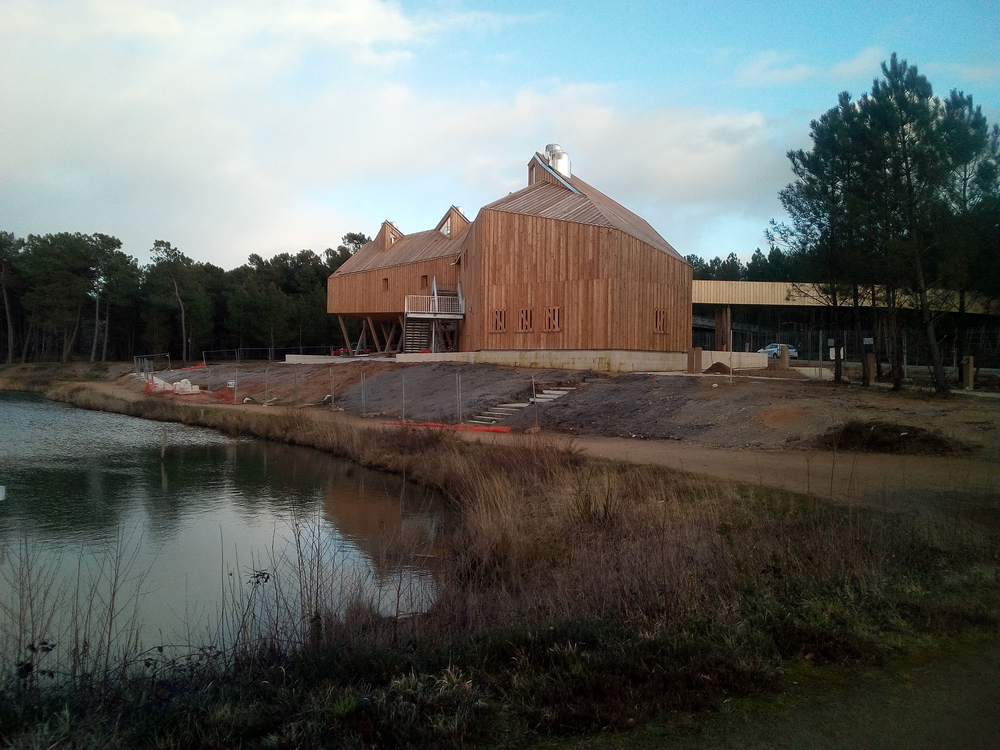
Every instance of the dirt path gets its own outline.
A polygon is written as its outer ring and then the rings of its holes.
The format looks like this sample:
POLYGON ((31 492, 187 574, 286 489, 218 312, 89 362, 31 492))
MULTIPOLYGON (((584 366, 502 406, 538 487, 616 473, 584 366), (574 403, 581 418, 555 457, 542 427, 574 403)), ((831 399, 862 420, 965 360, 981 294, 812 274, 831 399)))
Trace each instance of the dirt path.
MULTIPOLYGON (((815 495, 842 503, 857 504, 894 510, 915 510, 932 507, 989 516, 1000 511, 1000 467, 991 460, 949 457, 873 455, 857 453, 789 450, 736 450, 666 441, 584 436, 569 436, 542 432, 536 438, 575 447, 594 457, 666 466, 673 469, 815 495)), ((528 438, 516 434, 502 435, 465 434, 465 438, 504 443, 528 438)))

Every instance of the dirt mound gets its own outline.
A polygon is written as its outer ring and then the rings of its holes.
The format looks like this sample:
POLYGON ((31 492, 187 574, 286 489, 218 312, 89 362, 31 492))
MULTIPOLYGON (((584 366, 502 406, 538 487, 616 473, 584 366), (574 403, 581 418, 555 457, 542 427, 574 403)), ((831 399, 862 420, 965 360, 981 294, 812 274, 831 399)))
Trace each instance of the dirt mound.
POLYGON ((730 368, 725 364, 721 362, 716 362, 704 371, 704 374, 717 374, 726 375, 730 374, 730 368))
POLYGON ((869 453, 905 454, 910 455, 951 455, 970 451, 970 447, 956 440, 950 440, 936 431, 909 425, 874 421, 862 421, 852 420, 843 425, 834 427, 817 440, 817 446, 824 449, 869 453))

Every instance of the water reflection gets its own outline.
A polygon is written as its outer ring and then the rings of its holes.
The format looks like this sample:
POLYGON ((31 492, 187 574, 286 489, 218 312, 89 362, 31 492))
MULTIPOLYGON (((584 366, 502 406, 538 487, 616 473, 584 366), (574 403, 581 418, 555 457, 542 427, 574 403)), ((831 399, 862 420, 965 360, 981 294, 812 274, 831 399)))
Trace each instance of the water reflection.
POLYGON ((433 595, 428 565, 439 547, 445 517, 440 497, 393 476, 369 471, 313 450, 225 437, 212 431, 78 410, 30 396, 0 392, 0 482, 7 496, 0 509, 0 566, 8 582, 0 595, 14 598, 11 570, 26 548, 54 573, 55 579, 69 586, 78 572, 98 570, 108 555, 127 546, 133 575, 144 575, 141 614, 146 641, 213 627, 235 581, 245 586, 255 570, 266 569, 283 578, 268 583, 289 600, 307 595, 302 587, 322 588, 326 596, 370 594, 385 615, 426 607, 433 595), (303 553, 309 556, 310 576, 302 577, 303 553))

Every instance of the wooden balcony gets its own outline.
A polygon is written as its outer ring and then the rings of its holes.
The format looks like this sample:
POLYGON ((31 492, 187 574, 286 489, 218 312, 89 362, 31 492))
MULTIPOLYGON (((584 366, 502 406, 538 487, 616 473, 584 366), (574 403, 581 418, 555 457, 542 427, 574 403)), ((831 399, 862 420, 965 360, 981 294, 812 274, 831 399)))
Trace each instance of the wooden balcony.
POLYGON ((460 320, 464 318, 465 310, 465 299, 457 296, 431 296, 407 295, 405 299, 405 313, 407 318, 449 320, 460 320))

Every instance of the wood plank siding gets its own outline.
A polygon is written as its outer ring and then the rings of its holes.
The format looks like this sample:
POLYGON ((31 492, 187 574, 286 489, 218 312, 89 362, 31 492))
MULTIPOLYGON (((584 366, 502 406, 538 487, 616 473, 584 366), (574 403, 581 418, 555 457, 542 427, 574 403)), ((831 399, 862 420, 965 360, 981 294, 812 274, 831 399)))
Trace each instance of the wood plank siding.
POLYGON ((783 282, 758 282, 695 280, 693 284, 693 303, 698 304, 800 306, 825 306, 824 295, 812 284, 794 284, 783 282))
POLYGON ((528 163, 529 185, 484 207, 472 223, 453 205, 434 229, 403 236, 393 224, 384 223, 375 239, 362 248, 328 279, 328 312, 349 316, 393 319, 404 312, 406 295, 431 295, 429 280, 436 276, 439 287, 454 289, 460 281, 467 308, 459 327, 459 350, 623 350, 669 352, 687 351, 691 341, 692 267, 647 222, 579 178, 555 172, 546 157, 538 154, 528 163))
POLYGON ((431 281, 436 277, 439 288, 455 288, 458 280, 458 267, 455 263, 456 258, 451 256, 431 260, 350 273, 331 275, 328 280, 327 311, 356 318, 370 315, 373 319, 394 320, 405 311, 405 295, 431 295, 431 281), (427 285, 423 286, 425 276, 427 285))
POLYGON ((463 283, 468 301, 461 342, 462 350, 571 349, 620 349, 654 351, 684 351, 691 343, 691 266, 614 228, 483 209, 476 221, 463 256, 463 283), (502 311, 506 319, 505 331, 496 330, 494 313, 502 311), (544 330, 556 318, 559 330, 544 330), (530 331, 522 324, 530 310, 530 331), (657 310, 663 311, 657 326, 657 310), (483 290, 476 296, 471 290, 483 290))

